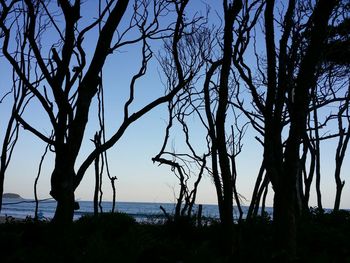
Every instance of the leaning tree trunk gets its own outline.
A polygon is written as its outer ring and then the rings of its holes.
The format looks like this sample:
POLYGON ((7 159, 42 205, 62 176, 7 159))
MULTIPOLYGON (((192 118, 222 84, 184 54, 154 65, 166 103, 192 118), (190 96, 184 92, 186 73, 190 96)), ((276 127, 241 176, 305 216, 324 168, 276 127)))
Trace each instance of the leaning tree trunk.
POLYGON ((259 207, 261 194, 259 196, 260 190, 264 185, 263 178, 265 182, 265 180, 266 174, 264 178, 265 170, 265 166, 263 161, 262 163, 259 170, 259 171, 254 188, 251 201, 247 214, 246 219, 249 220, 253 218, 257 213, 253 213, 258 210, 259 207))
POLYGON ((252 213, 249 219, 247 216, 247 220, 258 217, 259 209, 260 208, 260 214, 262 216, 264 216, 265 212, 266 202, 266 198, 268 193, 269 183, 270 183, 269 178, 267 174, 263 175, 265 176, 263 181, 260 187, 256 196, 256 202, 255 207, 253 207, 252 213), (261 203, 261 207, 260 207, 260 203, 261 203))

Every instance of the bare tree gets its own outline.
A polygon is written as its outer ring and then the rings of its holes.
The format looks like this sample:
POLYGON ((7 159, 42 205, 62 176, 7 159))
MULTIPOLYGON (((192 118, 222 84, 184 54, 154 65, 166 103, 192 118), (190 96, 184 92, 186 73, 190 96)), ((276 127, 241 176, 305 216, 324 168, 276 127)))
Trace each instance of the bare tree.
MULTIPOLYGON (((306 129, 306 120, 308 108, 310 100, 309 92, 314 88, 316 79, 316 71, 320 61, 319 57, 322 53, 322 45, 324 45, 326 38, 326 30, 332 11, 337 3, 337 1, 319 1, 316 5, 313 13, 309 21, 310 29, 310 36, 308 45, 304 54, 300 61, 300 67, 297 75, 290 90, 291 93, 289 110, 290 114, 290 125, 289 134, 284 153, 284 161, 277 161, 271 156, 272 152, 265 148, 265 155, 267 159, 267 169, 271 169, 270 164, 275 166, 269 175, 275 191, 274 206, 274 219, 277 229, 277 239, 282 248, 287 249, 289 256, 294 257, 296 246, 296 213, 295 209, 296 199, 296 193, 295 189, 298 172, 299 154, 299 146, 306 129), (276 173, 275 167, 280 167, 280 171, 276 173), (282 234, 283 229, 286 233, 282 234)), ((283 37, 288 35, 288 25, 291 27, 293 10, 293 1, 291 1, 287 13, 285 34, 281 37, 281 44, 283 44, 283 37)), ((284 62, 280 52, 286 47, 280 47, 279 81, 278 85, 285 84, 286 78, 283 67, 284 62)), ((273 60, 268 66, 270 75, 268 78, 269 83, 273 82, 275 66, 273 60)), ((270 36, 267 34, 267 49, 273 48, 274 44, 268 42, 272 41, 273 33, 270 36)), ((265 137, 265 146, 272 142, 271 134, 265 137)), ((269 16, 272 9, 267 8, 265 20, 269 16)), ((267 24, 267 28, 273 25, 267 24)), ((277 84, 273 84, 273 90, 277 84)), ((266 131, 270 129, 267 125, 266 131)), ((269 58, 269 50, 267 53, 269 58)))
POLYGON ((242 152, 243 144, 242 140, 245 135, 247 128, 249 123, 246 123, 241 126, 239 126, 238 122, 239 116, 237 116, 235 111, 233 107, 234 122, 236 123, 233 125, 231 125, 231 135, 230 139, 228 143, 231 147, 231 153, 230 151, 229 156, 231 163, 232 174, 233 188, 233 195, 236 202, 237 207, 239 214, 238 219, 239 223, 243 218, 244 212, 243 214, 243 209, 241 204, 241 200, 245 198, 244 197, 240 195, 237 189, 237 179, 238 173, 236 161, 236 157, 242 152))
MULTIPOLYGON (((264 162, 266 170, 274 190, 274 210, 275 238, 277 246, 287 253, 287 257, 294 258, 296 251, 296 229, 297 179, 299 175, 299 150, 301 142, 306 130, 306 123, 310 99, 310 93, 314 89, 317 78, 317 71, 325 42, 327 25, 337 1, 318 1, 314 7, 312 13, 307 22, 295 20, 296 1, 291 0, 288 5, 279 23, 282 29, 278 48, 276 44, 275 25, 275 14, 276 6, 274 1, 266 1, 264 17, 264 24, 266 59, 266 70, 260 70, 262 82, 259 86, 253 77, 250 68, 245 63, 242 55, 235 58, 235 65, 251 94, 254 102, 254 106, 263 117, 256 116, 262 124, 254 124, 264 137, 264 162), (293 30, 303 25, 306 39, 301 53, 300 48, 300 35, 293 30), (284 144, 282 140, 282 131, 286 123, 288 119, 288 138, 284 144), (266 88, 261 91, 261 87, 266 88)), ((243 29, 241 37, 247 36, 243 29)))
POLYGON ((320 146, 322 141, 328 140, 338 137, 338 147, 336 153, 336 162, 335 175, 338 189, 341 189, 341 181, 337 175, 340 170, 337 166, 342 163, 340 154, 339 142, 341 145, 344 137, 347 133, 338 129, 338 133, 331 128, 328 128, 335 120, 339 128, 339 117, 344 109, 339 106, 339 112, 334 114, 332 110, 325 115, 326 107, 330 108, 338 107, 339 104, 343 106, 347 104, 348 96, 347 88, 349 69, 348 51, 344 46, 348 45, 350 33, 347 25, 349 20, 349 7, 345 1, 340 1, 333 13, 327 32, 327 40, 322 57, 322 64, 318 70, 318 81, 315 91, 310 94, 311 101, 308 119, 308 135, 305 135, 304 142, 304 152, 301 160, 303 169, 304 187, 303 202, 304 210, 308 210, 308 204, 310 193, 310 188, 315 173, 316 179, 316 184, 317 204, 319 209, 322 210, 322 205, 320 184, 321 178, 321 162, 320 160, 321 150, 320 146), (306 172, 305 162, 309 151, 310 158, 309 171, 306 172), (329 130, 332 132, 330 135, 329 130))
MULTIPOLYGON (((100 189, 100 199, 99 203, 101 212, 102 210, 102 204, 101 206, 102 198, 102 175, 105 169, 108 178, 111 184, 112 190, 112 206, 111 213, 115 212, 116 200, 116 193, 115 180, 118 178, 115 176, 111 176, 108 158, 107 151, 106 151, 101 154, 101 167, 100 178, 101 178, 99 187, 100 189)), ((99 134, 100 132, 100 136, 98 144, 95 144, 96 148, 97 148, 102 144, 100 143, 105 143, 106 139, 106 135, 105 126, 106 128, 105 119, 105 111, 104 94, 103 85, 102 81, 100 82, 98 93, 98 116, 100 129, 99 134)), ((103 79, 102 75, 102 71, 101 74, 101 80, 103 79)))
POLYGON ((308 115, 307 126, 307 131, 303 138, 303 153, 300 159, 300 174, 298 178, 298 188, 301 192, 304 184, 304 189, 302 193, 298 192, 297 196, 301 198, 299 207, 303 209, 304 212, 308 212, 309 208, 309 201, 310 195, 311 185, 316 174, 316 188, 318 209, 321 211, 323 209, 322 204, 320 184, 321 178, 321 164, 320 135, 320 131, 322 127, 319 122, 318 111, 318 106, 319 102, 315 91, 315 94, 311 94, 312 98, 311 101, 312 109, 308 115), (307 170, 307 159, 308 155, 310 157, 309 166, 307 170))
MULTIPOLYGON (((207 172, 212 177, 216 190, 221 222, 226 227, 230 228, 233 222, 233 202, 235 198, 239 212, 239 218, 244 217, 240 202, 241 198, 236 187, 237 172, 236 163, 236 156, 242 151, 242 139, 246 129, 246 123, 241 126, 238 122, 239 116, 235 113, 233 99, 239 91, 237 87, 238 83, 231 70, 232 66, 233 44, 233 36, 234 24, 243 6, 242 1, 235 1, 231 4, 223 0, 224 17, 223 28, 208 27, 207 29, 198 32, 201 36, 191 36, 197 39, 202 39, 206 41, 199 46, 203 48, 201 60, 205 61, 205 67, 199 74, 200 80, 175 99, 169 106, 170 117, 169 125, 166 134, 166 141, 169 136, 169 128, 174 124, 170 123, 175 119, 183 128, 185 140, 191 160, 200 160, 202 165, 198 165, 198 175, 202 173, 204 164, 207 172), (195 117, 204 129, 204 136, 202 140, 207 151, 199 155, 194 149, 194 145, 188 141, 191 125, 186 125, 195 117), (208 160, 203 159, 206 155, 208 160), (228 121, 232 125, 227 125, 228 121)), ((180 183, 180 198, 182 188, 186 193, 186 174, 178 171, 180 183)), ((178 169, 185 167, 170 159, 160 159, 158 154, 158 160, 178 169)), ((166 67, 164 71, 168 77, 167 83, 173 84, 171 78, 174 74, 172 67, 166 67)), ((245 4, 244 9, 249 11, 257 7, 256 13, 260 13, 257 0, 251 5, 245 4)), ((183 154, 164 151, 165 144, 161 152, 179 160, 183 154)), ((182 65, 190 65, 194 64, 191 56, 183 56, 182 65)), ((197 42, 191 41, 193 47, 197 42)), ((255 22, 258 15, 254 15, 255 22)))
POLYGON ((169 121, 166 128, 164 141, 160 151, 152 160, 161 164, 169 165, 174 173, 179 179, 180 187, 175 210, 175 220, 181 217, 186 216, 191 217, 193 211, 193 207, 196 199, 197 189, 205 170, 208 153, 198 154, 197 153, 191 142, 190 128, 188 127, 186 118, 194 113, 192 97, 193 87, 198 79, 209 49, 207 38, 209 32, 205 26, 204 19, 198 21, 186 32, 184 36, 175 47, 174 40, 170 41, 165 41, 164 46, 165 54, 161 54, 159 60, 165 74, 166 81, 165 82, 167 89, 171 90, 175 88, 178 82, 178 78, 182 79, 183 72, 192 72, 193 76, 191 82, 188 82, 185 89, 174 97, 168 104, 169 121), (184 137, 186 149, 181 150, 181 152, 171 151, 167 150, 174 122, 179 123, 184 137), (189 185, 189 181, 193 174, 196 176, 192 190, 189 185), (178 53, 177 57, 173 56, 178 53))
POLYGON ((160 151, 152 160, 161 164, 169 165, 174 174, 176 175, 179 180, 180 187, 176 204, 174 217, 175 221, 185 216, 190 218, 193 214, 193 209, 196 199, 197 192, 199 184, 206 170, 207 157, 209 156, 209 153, 204 153, 203 156, 199 156, 191 143, 189 129, 184 119, 186 113, 181 111, 185 105, 181 104, 180 111, 173 116, 175 105, 179 106, 177 100, 174 106, 172 102, 169 102, 168 111, 169 109, 169 121, 166 129, 164 141, 160 151), (166 151, 166 147, 168 146, 170 135, 170 130, 173 125, 174 118, 177 118, 181 124, 183 133, 184 133, 186 145, 189 150, 189 153, 184 152, 180 153, 174 151, 170 152, 166 151), (189 180, 195 176, 197 176, 193 184, 193 188, 189 187, 189 180))
POLYGON ((338 140, 335 156, 335 168, 334 175, 336 183, 336 193, 334 206, 334 210, 338 211, 340 206, 341 196, 345 181, 342 181, 340 175, 350 135, 349 122, 349 72, 350 66, 349 51, 348 47, 350 42, 350 30, 349 26, 350 20, 349 12, 350 7, 348 1, 339 1, 339 4, 335 10, 330 24, 328 28, 328 40, 325 48, 324 61, 321 73, 325 75, 326 80, 325 81, 333 99, 342 96, 344 99, 338 99, 339 103, 337 114, 331 114, 327 120, 336 120, 338 128, 338 132, 336 133, 338 140), (340 93, 342 95, 336 95, 340 93))
MULTIPOLYGON (((187 2, 176 4, 178 17, 173 29, 169 27, 160 28, 159 17, 171 11, 171 3, 167 1, 135 1, 127 28, 121 32, 117 30, 129 4, 129 0, 107 1, 105 6, 99 17, 89 25, 83 26, 79 23, 80 17, 81 1, 77 0, 73 2, 64 0, 58 1, 58 8, 52 4, 42 1, 34 2, 27 0, 10 7, 18 13, 6 22, 0 24, 4 37, 2 48, 4 55, 28 90, 39 102, 47 116, 54 131, 54 136, 52 140, 20 116, 15 116, 23 127, 30 131, 45 142, 51 145, 55 153, 55 165, 51 177, 51 195, 57 200, 57 206, 54 221, 61 222, 72 222, 74 206, 74 191, 82 179, 86 170, 98 155, 114 145, 123 134, 128 126, 158 105, 171 99, 177 92, 183 88, 191 77, 191 73, 182 77, 182 82, 173 90, 130 115, 129 108, 134 99, 134 84, 130 85, 130 99, 125 103, 124 120, 119 129, 113 136, 94 151, 83 164, 76 174, 74 169, 77 157, 81 148, 92 100, 96 95, 98 86, 101 81, 99 75, 107 57, 115 51, 127 45, 142 42, 147 43, 147 39, 158 39, 169 35, 172 30, 172 36, 176 38, 175 47, 182 34, 183 29, 191 23, 184 23, 182 15, 187 2), (23 35, 27 48, 32 50, 33 54, 26 63, 40 69, 39 78, 40 82, 34 82, 30 77, 26 75, 10 48, 9 43, 13 39, 12 35, 17 33, 23 35), (96 40, 96 47, 92 55, 91 61, 86 59, 86 51, 83 46, 85 36, 98 25, 100 21, 104 21, 101 31, 96 40), (45 46, 51 46, 47 52, 40 46, 49 38, 43 38, 49 27, 58 38, 53 44, 45 42, 45 46), (13 21, 21 23, 22 19, 28 22, 27 26, 22 26, 19 33, 13 26, 13 21), (139 33, 132 37, 128 33, 134 30, 139 33), (56 21, 56 14, 62 18, 61 22, 56 21)), ((151 56, 152 52, 146 43, 147 48, 141 51, 151 56)), ((1 4, 3 9, 8 8, 3 0, 1 4)), ((148 65, 142 65, 144 72, 148 65)))
MULTIPOLYGON (((220 184, 220 192, 222 191, 219 201, 219 206, 221 206, 221 219, 223 224, 227 226, 231 226, 233 221, 233 180, 229 157, 226 145, 226 131, 225 126, 229 95, 229 78, 231 67, 233 51, 233 26, 237 16, 241 10, 243 5, 242 1, 238 0, 229 5, 227 1, 223 1, 224 15, 224 29, 222 57, 220 62, 221 66, 218 95, 218 104, 215 116, 215 124, 212 120, 212 117, 210 109, 210 105, 206 103, 207 110, 208 114, 207 115, 209 126, 211 126, 211 131, 210 136, 213 144, 212 151, 212 155, 214 154, 218 156, 218 161, 221 173, 221 177, 222 187, 220 184)), ((215 183, 217 190, 219 186, 218 183, 215 183)), ((213 180, 217 182, 219 178, 213 180)))

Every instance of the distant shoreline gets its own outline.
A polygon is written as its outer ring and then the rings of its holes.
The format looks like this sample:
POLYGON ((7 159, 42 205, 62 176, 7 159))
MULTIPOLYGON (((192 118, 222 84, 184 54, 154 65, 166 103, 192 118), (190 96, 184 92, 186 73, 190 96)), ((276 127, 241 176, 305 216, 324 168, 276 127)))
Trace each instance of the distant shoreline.
POLYGON ((4 193, 2 196, 2 198, 15 199, 23 199, 19 194, 15 193, 4 193))

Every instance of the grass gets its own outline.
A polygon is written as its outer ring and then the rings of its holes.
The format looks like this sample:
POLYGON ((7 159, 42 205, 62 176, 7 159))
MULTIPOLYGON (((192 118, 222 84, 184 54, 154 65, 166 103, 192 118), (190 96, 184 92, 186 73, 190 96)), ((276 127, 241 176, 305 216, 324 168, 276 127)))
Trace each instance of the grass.
MULTIPOLYGON (((259 218, 250 222, 245 222, 234 226, 231 233, 224 232, 218 223, 212 222, 201 227, 196 227, 193 220, 182 220, 160 224, 140 224, 126 214, 118 213, 116 214, 104 214, 97 217, 83 217, 69 226, 61 227, 45 222, 10 222, 0 225, 0 262, 145 262, 172 262, 177 263, 194 262, 209 263, 222 262, 271 262, 275 252, 272 244, 272 222, 266 218, 259 218), (231 256, 226 255, 227 250, 232 252, 231 256)), ((298 236, 298 252, 299 262, 350 262, 350 215, 347 211, 335 214, 322 214, 312 213, 308 219, 301 221, 298 236)))

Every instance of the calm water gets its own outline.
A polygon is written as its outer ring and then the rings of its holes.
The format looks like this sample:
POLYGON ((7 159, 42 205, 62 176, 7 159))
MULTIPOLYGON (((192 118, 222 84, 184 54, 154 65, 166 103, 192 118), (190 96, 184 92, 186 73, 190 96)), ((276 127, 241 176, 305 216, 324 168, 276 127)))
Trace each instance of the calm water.
MULTIPOLYGON (((134 217, 136 220, 141 221, 154 218, 156 216, 162 216, 163 214, 159 207, 163 206, 169 215, 174 213, 175 204, 169 203, 157 203, 135 202, 117 202, 116 207, 117 211, 126 213, 134 217)), ((0 214, 2 216, 12 216, 18 218, 26 218, 27 216, 34 217, 35 207, 35 203, 33 200, 19 199, 10 199, 4 198, 2 210, 0 214)), ((40 216, 47 218, 52 218, 56 207, 56 202, 52 200, 48 200, 39 202, 39 210, 40 216)), ((79 201, 80 209, 75 212, 74 218, 77 219, 83 215, 93 213, 93 201, 79 201)), ((206 217, 217 218, 219 217, 218 209, 217 205, 203 205, 202 215, 206 217)), ((103 212, 110 212, 112 207, 112 202, 104 201, 106 202, 102 202, 103 212)), ((236 208, 233 215, 238 218, 238 212, 236 208)), ((245 214, 247 211, 248 207, 243 207, 245 214)), ((196 205, 193 212, 197 212, 197 206, 196 205)), ((269 208, 266 212, 271 212, 269 208)))
MULTIPOLYGON (((134 217, 138 220, 142 220, 155 217, 163 214, 159 207, 162 205, 169 214, 173 213, 175 205, 170 203, 155 203, 133 202, 117 202, 116 207, 117 211, 126 213, 134 217)), ((3 207, 0 216, 12 216, 18 218, 26 218, 27 216, 34 217, 35 208, 35 204, 34 200, 18 199, 11 199, 3 198, 3 207)), ((46 218, 52 218, 56 207, 56 202, 53 200, 47 200, 45 201, 40 201, 39 206, 39 213, 46 218)), ((93 213, 93 201, 79 201, 80 209, 75 212, 74 218, 77 219, 83 215, 93 213)), ((203 216, 218 218, 218 209, 216 205, 203 205, 203 216)), ((112 208, 112 202, 104 201, 106 202, 102 202, 102 207, 104 212, 109 212, 112 208)), ((194 211, 198 210, 196 206, 194 211)))

